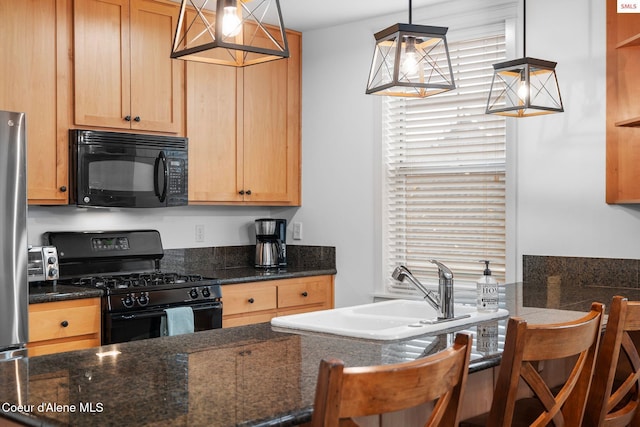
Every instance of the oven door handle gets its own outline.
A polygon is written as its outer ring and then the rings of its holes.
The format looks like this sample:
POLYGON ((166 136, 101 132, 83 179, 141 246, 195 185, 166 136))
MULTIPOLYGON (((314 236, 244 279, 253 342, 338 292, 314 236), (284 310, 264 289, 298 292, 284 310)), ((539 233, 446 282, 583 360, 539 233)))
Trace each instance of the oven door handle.
POLYGON ((154 170, 154 188, 155 194, 158 198, 160 202, 164 202, 166 198, 167 193, 168 179, 168 169, 166 156, 164 152, 165 151, 161 151, 155 161, 154 170), (161 175, 163 177, 162 192, 160 192, 160 186, 159 179, 161 175), (160 162, 162 162, 162 170, 160 174, 160 162))
MULTIPOLYGON (((121 313, 111 314, 111 320, 123 320, 142 319, 158 317, 167 315, 164 310, 151 310, 153 311, 148 311, 133 313, 121 313)), ((189 306, 195 311, 214 309, 222 309, 222 304, 219 302, 214 302, 210 303, 206 303, 194 305, 189 306)))

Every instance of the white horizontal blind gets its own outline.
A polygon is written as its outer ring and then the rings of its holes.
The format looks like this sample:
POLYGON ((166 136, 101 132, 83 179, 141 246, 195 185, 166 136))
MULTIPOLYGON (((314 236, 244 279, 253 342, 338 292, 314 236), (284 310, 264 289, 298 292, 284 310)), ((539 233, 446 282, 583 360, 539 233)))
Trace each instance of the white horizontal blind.
POLYGON ((473 283, 482 273, 484 266, 477 261, 486 259, 491 261, 491 268, 498 281, 505 281, 505 117, 486 115, 485 111, 493 70, 492 64, 505 59, 505 40, 504 29, 491 28, 491 34, 467 40, 450 42, 449 47, 457 90, 422 99, 387 97, 383 103, 385 177, 385 250, 387 291, 394 293, 416 293, 411 285, 398 283, 390 277, 396 265, 405 264, 418 279, 427 284, 438 284, 437 267, 428 260, 436 259, 451 268, 456 283, 473 283))

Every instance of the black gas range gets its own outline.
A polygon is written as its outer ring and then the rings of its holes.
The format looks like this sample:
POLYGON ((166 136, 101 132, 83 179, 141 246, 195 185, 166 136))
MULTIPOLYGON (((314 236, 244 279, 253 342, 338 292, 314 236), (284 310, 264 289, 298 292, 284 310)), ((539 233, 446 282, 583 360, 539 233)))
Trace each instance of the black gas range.
POLYGON ((45 244, 57 247, 60 276, 58 283, 76 286, 103 289, 102 306, 102 344, 108 344, 157 337, 166 334, 167 315, 177 307, 188 307, 193 314, 193 328, 194 332, 222 327, 222 315, 221 288, 218 280, 198 275, 161 271, 160 262, 164 254, 160 234, 157 230, 131 230, 125 231, 91 232, 51 232, 43 234, 45 244))

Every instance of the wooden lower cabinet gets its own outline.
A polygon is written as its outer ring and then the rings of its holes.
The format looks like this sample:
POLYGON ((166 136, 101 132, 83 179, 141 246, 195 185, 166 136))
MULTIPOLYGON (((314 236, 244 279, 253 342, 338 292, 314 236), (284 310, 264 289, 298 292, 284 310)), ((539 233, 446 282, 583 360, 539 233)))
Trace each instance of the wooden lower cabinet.
POLYGON ((90 298, 65 301, 29 304, 29 342, 27 346, 29 356, 34 356, 95 347, 101 345, 101 305, 100 298, 90 298))
POLYGON ((223 316, 223 327, 230 327, 270 321, 274 317, 278 316, 334 308, 334 276, 326 275, 289 279, 272 280, 222 286, 223 316))

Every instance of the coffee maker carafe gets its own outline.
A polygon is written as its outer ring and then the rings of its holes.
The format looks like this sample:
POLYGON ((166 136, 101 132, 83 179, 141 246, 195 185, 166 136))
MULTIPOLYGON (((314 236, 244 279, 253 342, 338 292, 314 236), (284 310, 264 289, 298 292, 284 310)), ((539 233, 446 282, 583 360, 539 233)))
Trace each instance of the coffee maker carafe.
POLYGON ((286 248, 286 231, 287 221, 284 219, 276 219, 264 218, 255 220, 256 244, 255 267, 260 268, 285 268, 287 265, 286 248))

